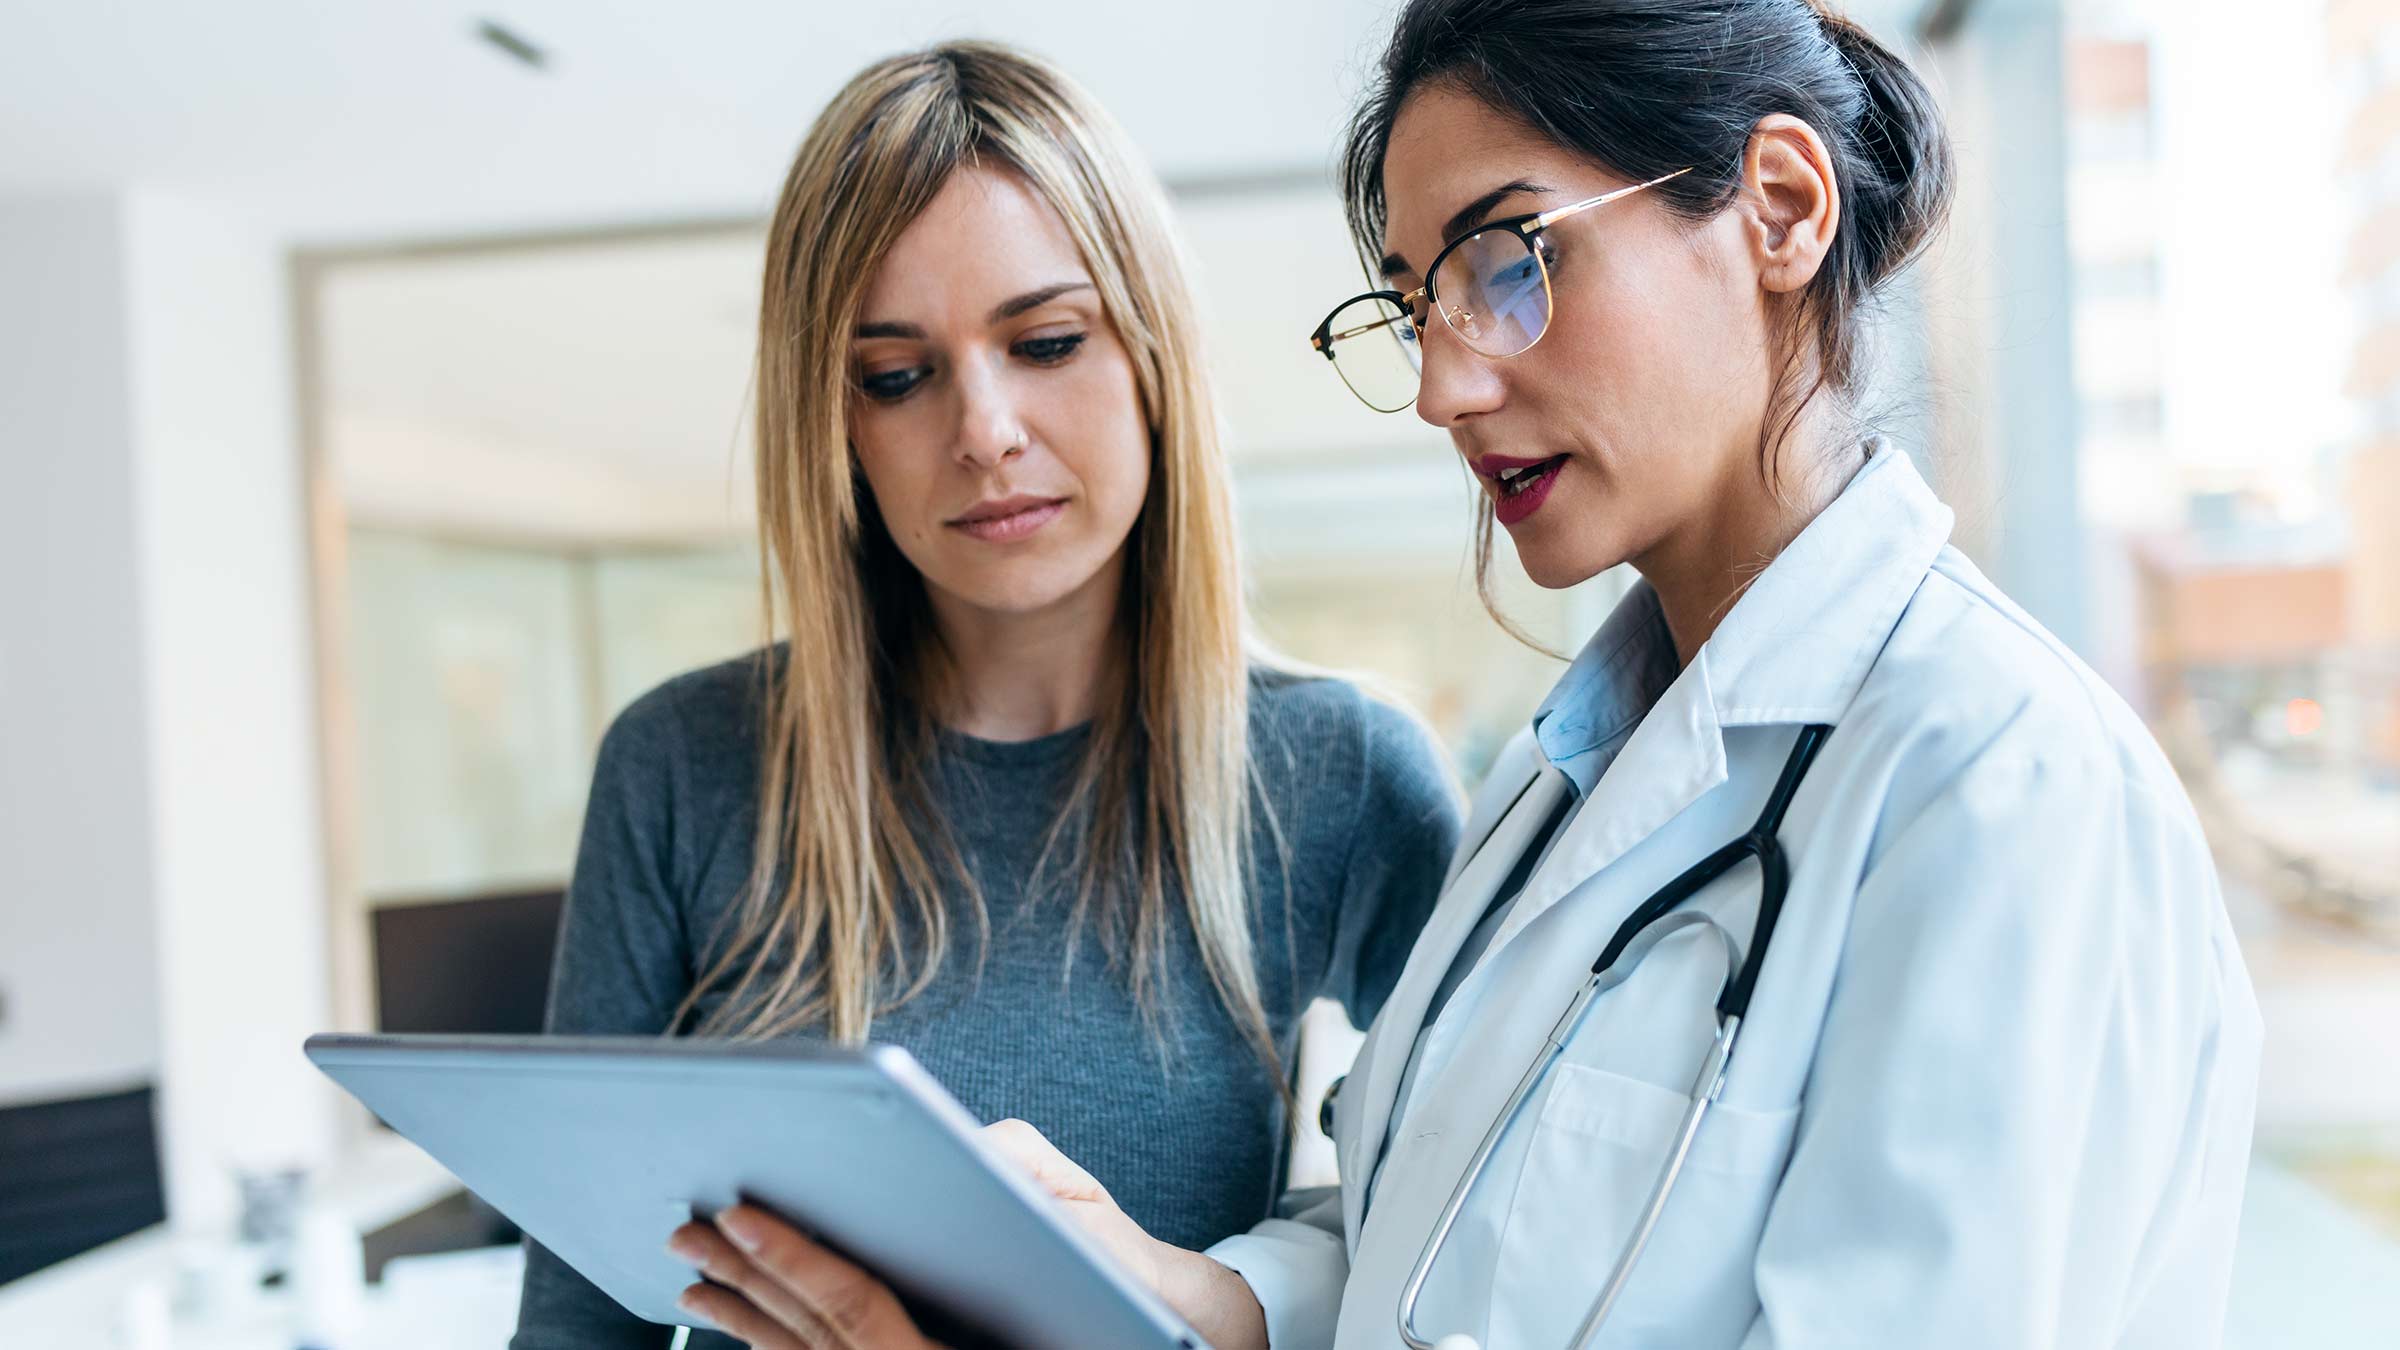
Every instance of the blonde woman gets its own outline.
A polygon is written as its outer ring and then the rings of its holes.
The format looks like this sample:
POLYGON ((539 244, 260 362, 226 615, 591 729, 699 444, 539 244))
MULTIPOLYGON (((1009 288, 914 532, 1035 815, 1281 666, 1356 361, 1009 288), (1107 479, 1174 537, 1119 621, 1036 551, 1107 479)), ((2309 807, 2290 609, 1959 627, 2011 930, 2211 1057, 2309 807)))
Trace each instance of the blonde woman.
MULTIPOLYGON (((1277 1193, 1295 1020, 1313 997, 1338 997, 1363 1026, 1386 995, 1434 897, 1460 825, 1450 779, 1416 724, 1343 683, 1263 667, 1247 638, 1225 461, 1162 195, 1088 97, 1048 66, 996 46, 957 43, 875 64, 835 97, 798 152, 769 230, 758 356, 758 493, 770 605, 789 643, 671 681, 624 712, 603 743, 559 951, 549 1023, 555 1032, 867 1038, 906 1046, 983 1119, 1021 1118, 1072 1151, 1151 1232, 1203 1247, 1265 1218, 1277 1193)), ((664 1345, 665 1339, 539 1248, 530 1250, 516 1350, 664 1345)))

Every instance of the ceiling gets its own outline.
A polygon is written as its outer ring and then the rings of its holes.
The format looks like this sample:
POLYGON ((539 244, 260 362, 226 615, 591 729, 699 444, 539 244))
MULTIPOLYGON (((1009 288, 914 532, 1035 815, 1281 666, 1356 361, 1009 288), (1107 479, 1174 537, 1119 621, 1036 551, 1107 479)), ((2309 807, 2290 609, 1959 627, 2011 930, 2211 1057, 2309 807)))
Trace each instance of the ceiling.
POLYGON ((867 4, 620 0, 234 0, 201 6, 176 0, 0 1, 0 191, 139 184, 223 202, 302 242, 380 240, 618 222, 761 216, 807 123, 836 86, 870 59, 947 36, 999 37, 1050 55, 1084 81, 1171 178, 1320 172, 1387 8, 1383 0, 1239 0, 1135 7, 1099 0, 888 0, 867 4), (532 70, 476 35, 489 18, 547 51, 547 68, 532 70))
MULTIPOLYGON (((1109 0, 678 0, 218 0, 0 0, 0 190, 140 185, 221 201, 302 242, 419 238, 590 224, 764 215, 792 148, 830 91, 869 59, 950 36, 997 37, 1052 56, 1096 92, 1170 180, 1324 172, 1337 129, 1397 5, 1391 0, 1226 0, 1128 5, 1109 0), (488 19, 544 50, 547 66, 534 71, 476 35, 488 19)), ((1861 0, 1847 9, 1888 31, 1919 11, 1927 0, 1861 0)))

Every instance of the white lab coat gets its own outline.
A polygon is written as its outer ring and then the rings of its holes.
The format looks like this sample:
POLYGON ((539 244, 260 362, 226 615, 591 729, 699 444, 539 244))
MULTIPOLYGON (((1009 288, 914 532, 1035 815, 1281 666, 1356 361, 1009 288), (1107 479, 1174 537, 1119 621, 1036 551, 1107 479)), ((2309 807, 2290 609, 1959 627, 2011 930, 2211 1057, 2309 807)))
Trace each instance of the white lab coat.
MULTIPOLYGON (((1902 453, 1880 447, 1841 495, 1757 580, 1619 749, 1428 1034, 1408 1103, 1394 1102, 1432 990, 1565 786, 1528 734, 1509 746, 1478 794, 1449 885, 1336 1101, 1340 1189, 1212 1248, 1259 1296, 1275 1350, 1396 1346, 1399 1290, 1470 1154, 1622 917, 1671 877, 1751 826, 1802 724, 1834 725, 1783 826, 1791 884, 1720 1104, 1705 1118, 1681 1182, 1600 1343, 1628 1347, 2205 1347, 2217 1345, 2252 1125, 2260 1024, 2203 837, 2171 768, 2125 703, 1946 544, 1951 520, 1902 453)), ((1630 983, 1603 996, 1490 1166, 1439 1259, 1420 1304, 1420 1332, 1474 1334, 1487 1350, 1563 1347, 1618 1254, 1658 1168, 1711 1032, 1720 965, 1702 928, 1664 940, 1630 983)), ((1760 873, 1746 864, 1694 897, 1747 944, 1760 873)))

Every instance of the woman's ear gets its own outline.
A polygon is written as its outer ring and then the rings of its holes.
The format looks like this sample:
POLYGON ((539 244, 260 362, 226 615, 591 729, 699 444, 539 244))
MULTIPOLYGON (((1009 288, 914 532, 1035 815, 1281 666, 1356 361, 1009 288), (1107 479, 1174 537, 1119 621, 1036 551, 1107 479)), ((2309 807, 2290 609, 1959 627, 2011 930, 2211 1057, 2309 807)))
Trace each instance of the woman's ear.
POLYGON ((1745 149, 1741 201, 1749 216, 1746 231, 1762 286, 1777 294, 1802 290, 1819 271, 1840 223, 1841 201, 1829 150, 1813 128, 1799 118, 1778 112, 1759 120, 1745 149))

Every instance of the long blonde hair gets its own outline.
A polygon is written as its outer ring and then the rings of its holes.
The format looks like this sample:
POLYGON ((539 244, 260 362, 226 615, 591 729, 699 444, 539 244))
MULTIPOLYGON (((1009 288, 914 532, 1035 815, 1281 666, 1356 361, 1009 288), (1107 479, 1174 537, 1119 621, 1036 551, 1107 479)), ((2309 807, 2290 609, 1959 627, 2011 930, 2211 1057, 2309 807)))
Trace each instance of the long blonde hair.
POLYGON ((1080 855, 1072 922, 1094 918, 1149 1017, 1165 965, 1171 897, 1180 897, 1216 995, 1269 1065, 1276 1063, 1257 979, 1248 895, 1250 790, 1247 646, 1231 495, 1193 309, 1160 188, 1093 100, 1048 64, 996 45, 961 41, 883 60, 854 77, 817 119, 790 168, 768 233, 757 361, 757 483, 765 604, 790 641, 786 660, 763 663, 769 682, 759 820, 750 884, 727 942, 677 1014, 678 1027, 706 993, 731 985, 700 1031, 760 1038, 813 1027, 844 1043, 865 1040, 877 1014, 923 992, 948 946, 942 887, 975 885, 928 792, 930 626, 922 580, 898 553, 853 468, 847 423, 852 338, 868 283, 891 246, 958 169, 982 166, 1014 172, 1061 216, 1131 360, 1152 444, 1151 487, 1128 544, 1118 643, 1085 755, 1035 874, 1060 855, 1080 855), (923 942, 903 940, 910 919, 923 942))

